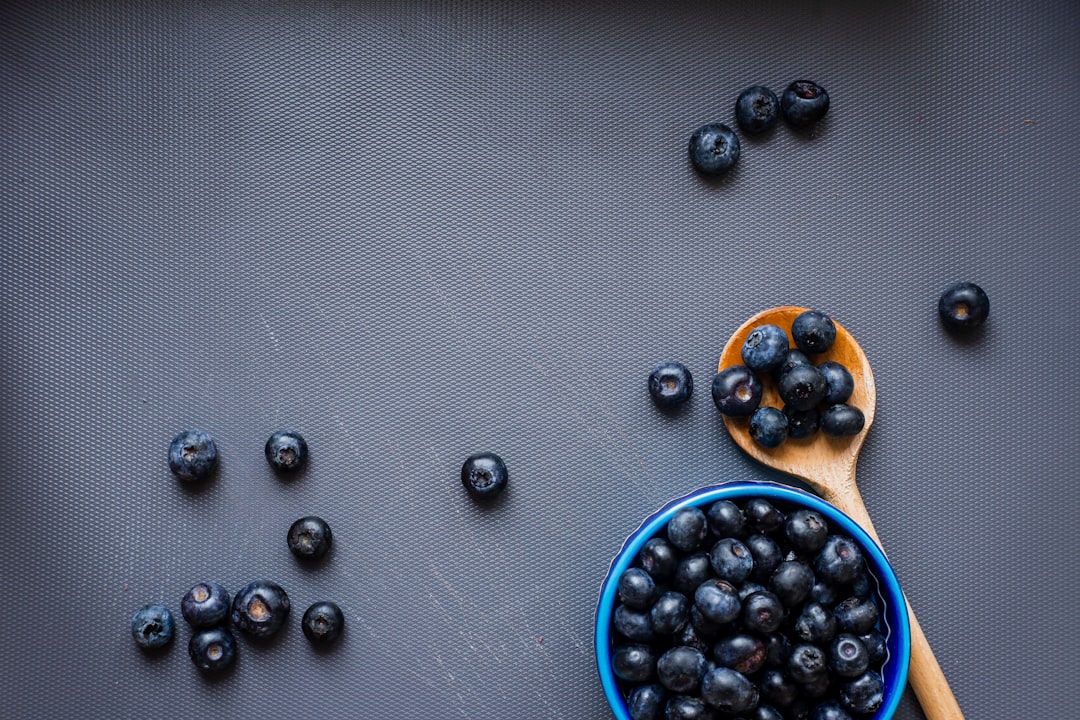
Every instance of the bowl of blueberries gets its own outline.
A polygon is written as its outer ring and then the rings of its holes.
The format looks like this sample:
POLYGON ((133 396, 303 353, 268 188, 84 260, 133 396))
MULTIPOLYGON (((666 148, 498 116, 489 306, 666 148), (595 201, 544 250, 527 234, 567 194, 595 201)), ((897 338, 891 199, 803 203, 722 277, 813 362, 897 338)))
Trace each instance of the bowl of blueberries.
POLYGON ((883 552, 856 522, 818 496, 780 483, 731 482, 703 488, 670 502, 647 518, 619 550, 602 585, 595 621, 595 648, 598 671, 605 695, 616 720, 796 720, 885 720, 894 716, 906 684, 910 657, 910 629, 905 600, 895 574, 883 552))

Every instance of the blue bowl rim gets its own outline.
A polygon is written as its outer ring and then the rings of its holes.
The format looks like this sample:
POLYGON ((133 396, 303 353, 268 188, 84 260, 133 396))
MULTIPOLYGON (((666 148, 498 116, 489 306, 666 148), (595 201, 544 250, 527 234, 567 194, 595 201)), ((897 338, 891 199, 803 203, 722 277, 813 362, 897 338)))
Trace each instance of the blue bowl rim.
POLYGON ((883 666, 885 685, 883 706, 869 720, 887 720, 894 715, 899 704, 907 681, 910 658, 910 628, 905 599, 895 573, 882 550, 862 527, 836 507, 814 494, 789 486, 768 481, 734 481, 700 488, 669 502, 652 514, 627 538, 613 560, 601 588, 595 619, 595 652, 597 667, 606 699, 617 720, 632 720, 616 681, 611 665, 611 621, 616 599, 618 578, 633 562, 644 543, 658 533, 679 509, 689 506, 703 506, 722 499, 760 497, 785 503, 801 505, 822 512, 845 533, 857 540, 872 570, 871 577, 878 582, 878 593, 884 604, 881 619, 885 627, 889 654, 883 666), (884 671, 895 663, 890 672, 884 671))

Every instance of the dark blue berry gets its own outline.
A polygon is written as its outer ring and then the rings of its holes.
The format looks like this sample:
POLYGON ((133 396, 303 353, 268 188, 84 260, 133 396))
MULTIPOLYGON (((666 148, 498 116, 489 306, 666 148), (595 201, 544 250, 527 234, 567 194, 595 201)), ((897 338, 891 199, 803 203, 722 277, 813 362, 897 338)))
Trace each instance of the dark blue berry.
POLYGON ((171 442, 168 455, 169 467, 179 480, 194 483, 205 480, 212 475, 218 464, 218 452, 213 440, 207 433, 196 430, 182 431, 171 442))
POLYGON ((663 537, 653 537, 646 542, 638 555, 643 569, 655 580, 662 581, 669 579, 675 571, 678 561, 677 550, 663 537))
POLYGON ((476 500, 483 501, 488 501, 492 500, 504 491, 508 482, 508 473, 506 465, 500 457, 493 453, 478 453, 468 457, 463 464, 461 472, 461 482, 471 497, 476 500))
POLYGON ((740 600, 743 600, 752 593, 757 592, 767 591, 767 587, 752 580, 745 581, 737 587, 738 593, 740 600))
POLYGON ((340 636, 344 628, 345 620, 344 614, 339 606, 335 603, 327 601, 321 601, 313 604, 306 610, 302 618, 301 625, 303 633, 312 644, 320 647, 332 645, 340 636))
POLYGON ((774 407, 759 407, 751 417, 748 427, 749 436, 760 446, 769 449, 779 447, 788 436, 788 421, 784 413, 774 407))
POLYGON ((306 463, 308 455, 308 447, 304 438, 298 432, 287 430, 279 430, 270 436, 266 442, 264 450, 267 461, 277 472, 290 473, 297 471, 306 463))
POLYGON ((789 659, 792 647, 790 641, 785 633, 781 632, 774 632, 765 636, 766 650, 767 650, 766 663, 769 667, 781 668, 785 666, 789 659))
POLYGON ((858 677, 868 669, 870 661, 869 651, 858 637, 849 633, 840 633, 831 642, 828 649, 828 666, 836 675, 846 678, 858 677))
POLYGON ((761 704, 746 714, 746 720, 785 720, 781 712, 770 705, 761 704))
POLYGON ((771 537, 759 533, 755 533, 747 538, 744 543, 751 553, 753 560, 753 567, 749 578, 761 582, 767 582, 775 570, 783 560, 782 552, 779 546, 771 537))
POLYGON ((693 648, 678 646, 667 651, 657 660, 656 674, 661 684, 667 689, 677 693, 688 693, 697 689, 706 670, 706 657, 698 650, 693 648))
POLYGON ((820 426, 822 431, 827 435, 835 437, 843 437, 856 435, 864 428, 865 418, 861 410, 853 406, 845 404, 836 404, 827 407, 821 414, 820 426))
POLYGON ((779 99, 768 87, 756 85, 743 90, 738 97, 735 107, 736 122, 743 131, 753 135, 766 131, 774 125, 779 117, 779 99))
POLYGON ((818 431, 820 424, 820 412, 816 407, 805 410, 798 410, 788 406, 784 406, 783 411, 788 421, 788 434, 790 438, 801 439, 813 436, 818 431))
POLYGON ((743 674, 726 667, 718 667, 705 675, 701 682, 701 698, 711 706, 724 713, 735 714, 750 710, 759 703, 759 692, 757 687, 743 674))
POLYGON ((793 348, 789 348, 782 363, 776 369, 772 371, 772 377, 774 382, 778 382, 780 377, 788 370, 797 365, 807 365, 812 364, 807 355, 800 350, 793 348))
POLYGON ((655 665, 655 657, 650 647, 645 644, 629 644, 617 647, 612 656, 612 668, 616 676, 627 682, 644 682, 652 678, 655 665))
POLYGON ((767 651, 765 643, 760 637, 745 633, 737 633, 721 639, 713 647, 713 658, 718 666, 730 668, 746 675, 752 675, 765 666, 767 651))
POLYGON ((231 598, 227 590, 222 586, 216 583, 207 582, 196 585, 185 594, 181 602, 181 613, 185 620, 193 627, 199 628, 212 627, 223 624, 229 616, 231 598))
POLYGON ((785 361, 789 348, 789 342, 787 334, 778 326, 770 324, 755 327, 749 334, 743 344, 741 351, 741 356, 744 364, 755 372, 770 372, 781 366, 785 361))
POLYGON ((798 127, 810 125, 824 117, 829 108, 829 97, 825 89, 810 80, 797 80, 789 85, 781 95, 781 111, 786 121, 792 125, 798 127))
POLYGON ((704 637, 698 630, 698 625, 700 621, 695 622, 695 617, 701 617, 695 606, 691 606, 690 621, 685 624, 682 628, 672 635, 672 644, 678 646, 692 647, 698 650, 704 654, 708 654, 711 650, 711 642, 704 637))
POLYGON ((879 610, 876 604, 869 598, 853 596, 846 599, 836 605, 832 611, 837 621, 838 628, 843 632, 862 635, 874 629, 879 619, 879 610))
POLYGON ((794 645, 788 661, 787 670, 790 677, 796 682, 803 685, 811 683, 822 677, 827 677, 827 659, 823 650, 816 645, 805 643, 794 645))
POLYGON ((708 534, 708 528, 706 516, 701 510, 695 507, 685 507, 678 510, 669 521, 667 527, 667 536, 670 543, 677 548, 685 552, 691 552, 699 547, 708 534))
POLYGON ((762 634, 770 634, 779 629, 785 618, 786 614, 780 599, 772 592, 760 591, 749 594, 743 601, 741 618, 743 625, 748 630, 762 634))
POLYGON ((655 639, 648 611, 639 611, 620 603, 615 609, 613 615, 613 624, 616 631, 622 636, 630 640, 641 643, 648 643, 655 639))
POLYGON ((740 540, 733 538, 722 538, 714 544, 709 554, 711 566, 718 577, 727 580, 736 585, 748 578, 753 568, 753 557, 748 548, 740 540))
POLYGON ((714 720, 714 715, 707 705, 698 697, 687 695, 676 695, 668 700, 665 706, 664 720, 714 720))
POLYGON ((689 610, 690 604, 686 596, 681 593, 673 591, 667 591, 660 595, 649 611, 650 619, 654 632, 661 635, 671 635, 679 631, 689 621, 689 610))
POLYGON ((865 569, 856 575, 855 579, 850 584, 850 594, 857 597, 866 598, 870 597, 873 591, 872 581, 868 573, 865 569))
POLYGON ((713 377, 711 388, 711 396, 718 410, 723 414, 730 417, 748 417, 757 409, 761 401, 763 388, 761 383, 751 369, 743 365, 737 365, 725 369, 713 377))
POLYGON ((939 316, 946 327, 953 330, 970 330, 983 324, 987 319, 989 312, 989 299, 985 292, 977 285, 967 282, 961 282, 952 285, 944 291, 939 300, 938 307, 939 316))
POLYGON ((784 514, 767 500, 763 498, 755 497, 747 501, 744 506, 743 513, 748 528, 753 532, 765 534, 771 534, 781 527, 785 519, 784 514))
POLYGON ((739 617, 742 607, 737 589, 729 582, 716 578, 712 578, 699 585, 694 594, 694 605, 705 619, 714 624, 721 625, 728 623, 739 617))
POLYGON ((831 678, 827 672, 808 682, 800 684, 801 694, 803 699, 812 700, 820 699, 826 696, 832 688, 831 678))
POLYGON ((711 530, 719 537, 742 537, 744 533, 744 519, 742 510, 733 502, 726 500, 719 500, 710 505, 707 512, 707 519, 711 530))
POLYGON ((844 403, 849 399, 854 390, 854 382, 851 374, 846 367, 839 363, 831 361, 821 362, 817 367, 824 377, 826 381, 827 390, 823 402, 829 405, 844 403))
POLYGON ((835 617, 824 605, 812 601, 804 604, 792 627, 794 636, 803 642, 823 645, 832 640, 836 633, 837 625, 835 617))
POLYGON ((692 135, 688 144, 688 150, 690 161, 699 172, 709 175, 722 175, 731 169, 736 163, 740 154, 740 145, 737 135, 728 127, 720 123, 711 123, 698 128, 692 135))
POLYGON ((809 595, 810 600, 829 606, 835 605, 840 600, 847 595, 848 591, 847 587, 833 584, 818 579, 814 584, 809 595))
POLYGON ((257 581, 245 585, 233 598, 231 621, 233 626, 254 637, 261 638, 269 637, 278 631, 285 622, 290 610, 290 600, 284 589, 276 583, 269 581, 257 581))
POLYGON ((812 365, 796 365, 781 376, 777 385, 777 389, 786 407, 794 411, 799 410, 808 410, 817 406, 823 401, 827 391, 827 386, 825 378, 818 368, 812 365))
POLYGON ((307 516, 297 520, 291 525, 287 534, 287 541, 289 548, 296 557, 305 561, 313 561, 323 557, 332 545, 332 533, 330 527, 323 519, 316 516, 307 516))
POLYGON ((883 634, 879 631, 875 629, 859 636, 860 640, 867 649, 870 665, 878 665, 884 662, 888 655, 888 649, 886 640, 883 634))
POLYGON ((236 655, 236 644, 233 635, 223 627, 217 627, 202 630, 191 636, 188 645, 188 650, 191 660, 201 672, 208 674, 220 673, 230 667, 234 663, 236 655))
POLYGON ((800 692, 799 686, 782 671, 775 668, 764 670, 758 680, 761 699, 777 707, 786 708, 798 699, 800 692))
POLYGON ((815 582, 814 572, 809 565, 799 560, 784 560, 770 578, 768 585, 770 591, 780 598, 784 605, 792 608, 801 603, 809 594, 815 582))
POLYGON ((856 679, 843 684, 840 691, 840 702, 850 712, 858 714, 870 714, 875 712, 881 707, 884 697, 884 683, 881 675, 871 669, 856 679))
POLYGON ((158 604, 151 604, 140 608, 133 613, 130 624, 132 636, 136 644, 144 650, 159 650, 169 645, 174 637, 175 624, 171 613, 165 606, 158 604))
POLYGON ((633 689, 627 699, 627 705, 631 720, 662 720, 663 706, 665 695, 663 688, 655 684, 641 685, 633 689))
POLYGON ((696 635, 702 639, 711 642, 716 641, 727 628, 726 624, 716 623, 707 619, 696 605, 691 605, 689 616, 690 620, 689 624, 693 626, 696 635))
POLYGON ((713 576, 709 555, 704 551, 698 551, 682 558, 679 562, 672 580, 672 586, 679 592, 691 597, 700 584, 713 576))
POLYGON ((660 406, 673 406, 682 404, 690 398, 693 390, 693 381, 691 373, 686 366, 678 362, 671 361, 660 363, 653 367, 648 378, 648 387, 651 397, 660 406))
POLYGON ((792 325, 792 339, 797 347, 807 355, 824 353, 831 348, 836 338, 836 326, 828 315, 820 311, 808 310, 797 316, 792 325))
POLYGON ((784 528, 785 537, 797 552, 810 554, 818 552, 824 545, 827 539, 829 530, 826 518, 816 510, 803 508, 792 512, 787 518, 784 528))
POLYGON ((818 578, 833 583, 842 584, 851 582, 864 566, 863 556, 857 544, 850 537, 839 535, 832 535, 827 538, 825 543, 814 560, 814 570, 818 578))
POLYGON ((618 581, 618 596, 626 606, 638 610, 646 610, 652 605, 656 592, 655 582, 648 572, 640 568, 630 568, 623 572, 618 581))
POLYGON ((810 716, 810 720, 852 720, 851 715, 844 710, 836 700, 825 700, 814 707, 810 716))

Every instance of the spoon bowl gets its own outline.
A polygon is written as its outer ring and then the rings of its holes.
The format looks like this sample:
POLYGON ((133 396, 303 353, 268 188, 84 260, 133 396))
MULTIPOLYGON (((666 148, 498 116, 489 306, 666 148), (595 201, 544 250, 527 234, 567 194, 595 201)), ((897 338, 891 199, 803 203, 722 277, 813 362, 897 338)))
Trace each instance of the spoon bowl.
MULTIPOLYGON (((837 337, 830 351, 811 357, 815 364, 830 360, 840 363, 848 369, 854 381, 854 391, 847 403, 862 411, 866 422, 859 434, 847 437, 830 437, 819 431, 808 438, 798 439, 789 438, 776 448, 768 449, 757 444, 749 435, 749 419, 723 416, 724 425, 735 443, 749 455, 765 465, 797 477, 860 525, 880 548, 880 542, 856 485, 855 474, 858 455, 873 421, 876 402, 876 390, 870 365, 862 349, 847 330, 834 321, 837 337)), ((909 603, 908 610, 911 632, 911 654, 909 682, 919 701, 927 720, 963 720, 963 715, 909 603)), ((741 325, 727 342, 721 354, 718 371, 742 364, 741 349, 747 337, 754 328, 766 324, 777 325, 787 333, 791 343, 791 326, 795 318, 808 309, 794 306, 781 306, 758 313, 741 325)), ((761 406, 782 407, 782 402, 772 382, 764 381, 761 406)))

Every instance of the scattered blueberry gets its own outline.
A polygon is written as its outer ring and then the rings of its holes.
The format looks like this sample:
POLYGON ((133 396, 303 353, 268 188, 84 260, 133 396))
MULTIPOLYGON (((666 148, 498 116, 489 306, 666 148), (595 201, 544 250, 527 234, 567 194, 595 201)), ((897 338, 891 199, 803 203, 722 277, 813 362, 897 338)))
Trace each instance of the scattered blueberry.
POLYGON ((181 613, 184 618, 192 627, 199 628, 213 627, 223 624, 228 617, 231 599, 227 590, 222 586, 216 583, 207 582, 197 584, 186 593, 181 601, 181 613))
POLYGON ((131 619, 131 632, 136 645, 145 650, 159 650, 169 645, 174 637, 175 624, 171 613, 166 606, 158 604, 150 604, 136 610, 131 619))
POLYGON ((472 498, 479 501, 488 501, 492 500, 503 492, 508 482, 508 473, 506 465, 500 457, 493 453, 478 453, 468 457, 463 464, 461 472, 461 481, 467 491, 472 498))
POLYGON ((774 370, 783 364, 788 354, 789 342, 787 334, 778 325, 766 324, 754 328, 747 337, 741 349, 741 356, 744 364, 755 372, 766 372, 774 370))
POLYGON ((322 518, 315 516, 306 516, 295 521, 290 527, 287 534, 287 541, 289 548, 298 559, 309 561, 317 560, 323 557, 330 548, 332 543, 332 533, 329 525, 322 518))
POLYGON ((308 454, 308 447, 304 438, 295 431, 280 430, 269 436, 264 449, 266 458, 270 465, 277 471, 288 473, 295 472, 306 463, 308 454))
POLYGON ((715 405, 721 413, 730 417, 744 417, 752 415, 760 404, 763 388, 757 377, 750 368, 743 365, 737 365, 725 369, 714 376, 711 387, 711 394, 715 405))
POLYGON ((745 675, 729 668, 719 667, 705 674, 701 682, 701 697, 708 704, 724 713, 735 714, 750 710, 759 703, 759 689, 745 675))
POLYGON ((669 542, 678 549, 687 552, 697 549, 708 534, 707 520, 705 514, 699 509, 695 507, 685 507, 676 512, 669 521, 667 527, 667 534, 669 542))
POLYGON ((772 574, 783 560, 783 554, 778 544, 770 536, 760 533, 756 533, 745 539, 744 543, 751 553, 753 560, 753 565, 750 575, 750 579, 766 583, 772 574))
POLYGON ((744 505, 743 514, 748 527, 754 532, 770 534, 780 528, 785 519, 784 514, 766 499, 756 497, 748 500, 744 505))
POLYGON ((879 709, 883 702, 884 684, 882 677, 876 671, 868 670, 867 672, 842 686, 840 694, 840 702, 845 708, 854 713, 861 714, 870 714, 879 709))
POLYGON ((691 597, 701 583, 713 576, 709 556, 705 551, 699 551, 681 558, 678 563, 671 585, 679 592, 691 597))
POLYGON ((693 380, 689 369, 682 363, 671 361, 660 363, 653 367, 648 378, 648 389, 653 400, 659 405, 668 407, 679 405, 687 401, 691 396, 693 388, 693 380))
POLYGON ((815 582, 814 572, 809 565, 799 560, 784 560, 770 578, 768 585, 770 591, 779 597, 786 606, 793 607, 802 602, 809 594, 815 582))
POLYGON ((218 452, 213 440, 207 433, 196 430, 182 431, 171 441, 168 457, 170 470, 182 481, 192 483, 203 481, 212 475, 218 464, 218 452))
POLYGON ((663 688, 658 685, 653 684, 636 687, 627 699, 627 705, 631 720, 663 720, 663 706, 665 695, 663 688))
POLYGON ((782 444, 787 437, 789 430, 787 416, 776 407, 758 407, 751 417, 748 427, 749 436, 760 446, 767 449, 773 449, 782 444))
POLYGON ((667 591, 660 595, 649 611, 651 621, 654 632, 663 635, 671 635, 680 630, 689 621, 689 603, 686 596, 681 593, 673 591, 667 591))
POLYGON ((652 605, 656 592, 656 586, 652 577, 646 570, 639 568, 628 568, 620 577, 618 583, 618 597, 628 607, 638 610, 646 610, 652 605))
POLYGON ((870 654, 866 647, 858 637, 849 633, 840 633, 832 640, 828 650, 828 666, 836 675, 846 678, 852 678, 860 676, 868 669, 870 661, 870 654))
POLYGON ((968 282, 960 282, 948 287, 939 298, 938 307, 939 316, 947 328, 954 330, 970 330, 983 324, 987 319, 989 312, 989 300, 987 295, 978 285, 968 282))
POLYGON ((736 102, 735 111, 736 122, 743 131, 752 134, 761 133, 771 128, 779 118, 779 99, 768 87, 756 85, 746 89, 740 93, 736 102))
POLYGON ((730 583, 717 578, 710 578, 697 587, 694 596, 694 605, 705 619, 718 625, 729 623, 739 617, 742 607, 736 587, 730 583))
POLYGON ((675 548, 663 537, 654 537, 645 543, 639 554, 639 560, 644 570, 655 580, 663 581, 669 579, 674 573, 678 563, 678 559, 675 548))
POLYGON ((707 512, 707 518, 710 529, 717 535, 721 537, 741 537, 744 533, 744 519, 742 510, 733 502, 726 500, 719 500, 710 505, 707 512))
POLYGON ((774 593, 767 591, 760 591, 749 594, 743 602, 742 611, 742 621, 745 628, 751 631, 763 634, 768 634, 778 630, 785 618, 785 612, 783 603, 774 593))
POLYGON ((799 439, 810 437, 816 433, 820 426, 820 412, 816 407, 805 410, 797 410, 788 406, 784 406, 783 411, 788 421, 788 434, 790 438, 799 439))
POLYGON ((871 630, 870 632, 860 635, 859 639, 867 649, 870 663, 872 665, 878 665, 884 662, 888 655, 888 649, 886 640, 883 634, 877 630, 871 630))
POLYGON ((834 583, 841 584, 851 582, 863 567, 864 560, 861 551, 856 543, 850 538, 840 535, 832 535, 827 538, 825 543, 814 560, 814 570, 818 578, 834 583))
POLYGON ((877 605, 871 599, 853 596, 842 601, 834 607, 833 612, 839 629, 843 632, 863 635, 873 630, 877 625, 880 615, 877 605))
POLYGON ((202 630, 192 635, 188 644, 188 650, 191 660, 202 673, 212 674, 222 672, 234 663, 236 655, 236 644, 233 635, 225 627, 216 627, 202 630))
POLYGON ((797 80, 789 85, 781 95, 781 111, 786 121, 792 125, 798 127, 810 125, 824 117, 829 108, 829 97, 825 89, 810 80, 797 80))
POLYGON ((712 547, 709 553, 710 563, 717 577, 738 585, 748 578, 753 568, 753 557, 748 547, 738 539, 729 537, 718 540, 712 547))
POLYGON ((847 402, 854 390, 854 383, 853 378, 849 370, 841 364, 833 361, 826 361, 817 366, 826 381, 827 390, 824 399, 824 403, 831 405, 847 402))
POLYGON ((834 343, 836 336, 836 328, 834 323, 828 315, 820 311, 808 310, 799 314, 792 323, 792 338, 796 346, 807 355, 823 353, 830 349, 834 343))
POLYGON ((824 400, 827 390, 827 384, 824 376, 818 368, 812 365, 806 364, 793 367, 781 376, 777 385, 778 391, 786 407, 795 410, 809 410, 816 407, 824 400))
POLYGON ((721 175, 727 172, 736 164, 740 154, 740 144, 737 136, 728 126, 718 123, 711 123, 698 128, 691 136, 688 146, 690 161, 699 172, 710 175, 721 175))
POLYGON ((303 633, 311 643, 317 646, 328 646, 332 644, 339 638, 344 627, 345 617, 340 607, 335 603, 327 601, 313 603, 305 612, 302 618, 301 625, 303 633))
POLYGON ((852 436, 858 434, 865 425, 865 418, 861 410, 853 406, 845 404, 837 404, 828 407, 822 412, 820 422, 822 431, 827 435, 834 437, 852 436))
POLYGON ((829 530, 826 518, 816 510, 802 508, 788 515, 784 528, 785 536, 790 544, 799 552, 808 553, 817 553, 824 545, 828 537, 829 530))
POLYGON ((812 364, 810 360, 806 354, 796 348, 788 348, 784 361, 772 372, 772 378, 774 382, 778 382, 780 377, 788 370, 797 365, 807 365, 812 364))
POLYGON ((819 678, 828 675, 827 659, 823 650, 814 644, 802 643, 793 647, 791 655, 788 661, 787 668, 790 677, 796 682, 804 685, 813 682, 819 678))
POLYGON ((817 602, 812 601, 804 604, 794 623, 793 632, 796 637, 804 642, 822 645, 829 642, 835 637, 837 624, 835 618, 828 608, 817 602))
POLYGON ((653 642, 654 635, 648 611, 640 611, 621 603, 614 609, 613 622, 615 630, 621 635, 629 640, 644 643, 653 642))
POLYGON ((697 689, 706 670, 706 658, 701 652, 693 648, 678 646, 665 652, 657 661, 656 674, 661 684, 667 689, 677 693, 687 693, 697 689))
POLYGON ((231 615, 231 621, 233 626, 254 637, 264 638, 273 635, 284 623, 290 611, 290 600, 284 589, 276 583, 269 581, 256 581, 246 585, 234 596, 231 615))
POLYGON ((613 669, 615 674, 623 680, 631 682, 643 682, 653 677, 655 664, 655 658, 649 646, 644 644, 628 644, 616 648, 613 654, 613 669))

